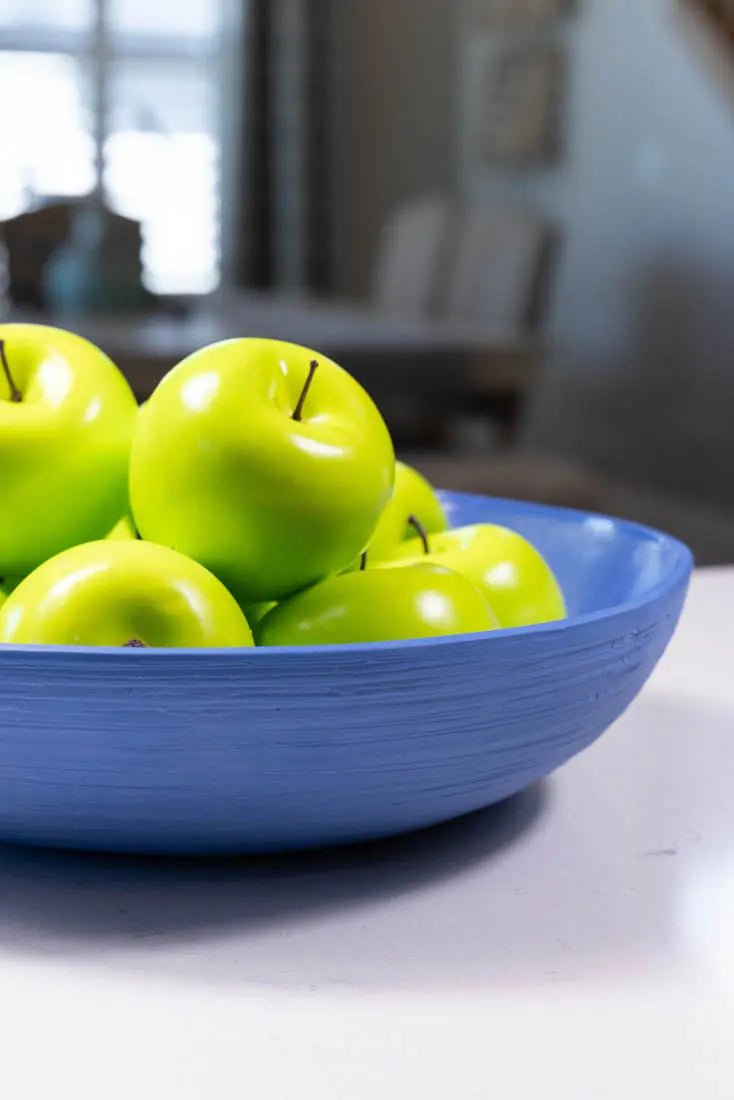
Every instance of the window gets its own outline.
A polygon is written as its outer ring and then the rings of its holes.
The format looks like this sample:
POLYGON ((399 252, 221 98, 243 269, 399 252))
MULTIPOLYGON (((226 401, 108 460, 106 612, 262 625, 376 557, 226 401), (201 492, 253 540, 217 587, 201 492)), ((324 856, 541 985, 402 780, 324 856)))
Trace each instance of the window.
POLYGON ((0 147, 4 151, 0 181, 0 219, 15 215, 43 198, 82 196, 100 187, 110 208, 142 222, 144 281, 156 293, 203 293, 217 285, 219 269, 219 116, 224 0, 36 0, 0 0, 0 147))

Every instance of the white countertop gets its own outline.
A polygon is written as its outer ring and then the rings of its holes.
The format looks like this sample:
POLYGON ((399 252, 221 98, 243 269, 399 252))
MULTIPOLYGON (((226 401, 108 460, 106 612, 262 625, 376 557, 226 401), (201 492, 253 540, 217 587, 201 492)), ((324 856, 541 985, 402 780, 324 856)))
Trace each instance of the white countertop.
POLYGON ((69 1096, 79 1100, 231 1098, 259 1100, 480 1100, 548 1097, 574 1100, 732 1100, 734 1090, 734 568, 697 574, 678 637, 642 697, 599 743, 541 786, 500 807, 421 835, 349 852, 264 861, 182 862, 103 858, 0 848, 0 1095, 14 1100, 69 1096))

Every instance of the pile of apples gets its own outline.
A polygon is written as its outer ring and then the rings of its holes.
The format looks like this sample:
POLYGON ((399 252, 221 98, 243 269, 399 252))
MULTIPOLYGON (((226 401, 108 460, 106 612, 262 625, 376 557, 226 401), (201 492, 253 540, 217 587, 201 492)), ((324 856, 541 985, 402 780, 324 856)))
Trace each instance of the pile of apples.
POLYGON ((101 350, 74 334, 42 325, 0 324, 0 643, 148 647, 232 647, 370 642, 479 632, 559 619, 566 615, 561 589, 543 557, 516 532, 487 524, 450 530, 437 493, 415 470, 395 461, 391 439, 379 411, 360 385, 333 361, 305 348, 272 340, 235 339, 201 349, 172 369, 140 410, 122 374, 101 350))

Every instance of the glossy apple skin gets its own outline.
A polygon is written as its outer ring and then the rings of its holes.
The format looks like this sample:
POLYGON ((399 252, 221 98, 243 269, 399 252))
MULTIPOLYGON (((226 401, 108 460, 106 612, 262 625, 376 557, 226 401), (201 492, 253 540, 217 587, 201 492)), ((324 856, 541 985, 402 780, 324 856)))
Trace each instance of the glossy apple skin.
POLYGON ((395 468, 395 482, 392 496, 382 513, 368 548, 368 554, 378 560, 388 556, 400 543, 416 536, 415 528, 408 523, 410 515, 415 516, 429 535, 447 530, 448 522, 439 498, 431 485, 417 470, 406 464, 398 461, 395 468))
POLYGON ((496 628, 497 623, 480 592, 462 576, 442 566, 422 562, 400 569, 374 569, 332 577, 280 604, 255 626, 257 644, 265 646, 326 645, 436 637, 446 635, 483 632, 496 628))
POLYGON ((137 403, 123 375, 103 352, 79 336, 50 327, 27 324, 3 324, 0 331, 15 384, 22 393, 22 402, 12 402, 5 376, 0 373, 0 574, 23 576, 50 557, 71 546, 104 536, 127 507, 127 474, 130 446, 137 413, 137 403))
POLYGON ((562 592, 552 571, 538 551, 526 540, 508 528, 489 524, 468 526, 430 536, 430 553, 426 559, 420 540, 414 539, 400 544, 395 550, 392 559, 395 563, 420 560, 429 560, 455 570, 470 580, 482 590, 503 628, 518 627, 564 619, 567 613, 562 592))
POLYGON ((375 405, 358 383, 337 365, 314 351, 271 340, 237 339, 210 346, 187 358, 166 376, 140 413, 131 457, 130 498, 135 524, 143 537, 173 547, 201 562, 219 577, 243 604, 277 600, 343 569, 366 547, 394 485, 394 453, 389 433, 375 405), (299 421, 292 419, 312 361, 319 363, 299 421))
POLYGON ((134 639, 150 647, 245 647, 253 644, 251 631, 239 606, 220 581, 199 564, 170 549, 136 540, 102 540, 69 549, 42 565, 20 583, 0 611, 0 642, 19 644, 122 646, 134 639))

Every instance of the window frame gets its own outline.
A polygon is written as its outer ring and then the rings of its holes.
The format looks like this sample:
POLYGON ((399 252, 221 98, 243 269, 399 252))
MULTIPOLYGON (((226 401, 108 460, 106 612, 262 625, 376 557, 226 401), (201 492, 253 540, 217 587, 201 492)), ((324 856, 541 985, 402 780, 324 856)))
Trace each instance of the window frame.
POLYGON ((0 25, 0 52, 66 54, 88 64, 91 77, 91 134, 94 145, 94 194, 104 195, 104 147, 109 134, 108 88, 111 62, 118 59, 156 61, 197 61, 210 66, 213 74, 218 122, 215 133, 219 149, 219 168, 216 181, 218 216, 218 265, 219 285, 226 285, 233 280, 234 253, 231 244, 237 219, 237 201, 244 79, 241 48, 249 0, 217 0, 221 9, 221 32, 209 42, 185 36, 146 34, 112 34, 110 30, 108 0, 91 0, 92 21, 86 30, 29 26, 9 27, 0 25))

